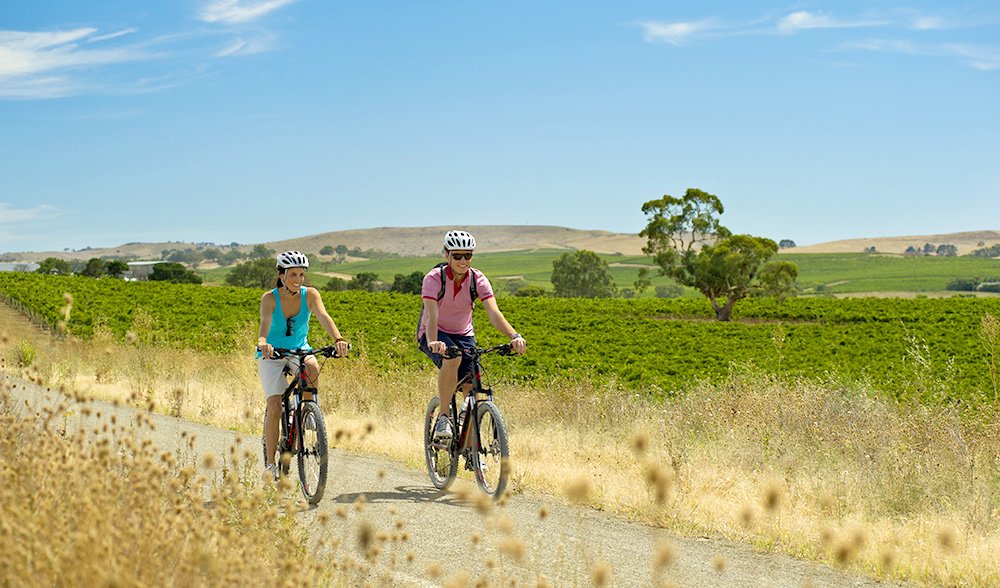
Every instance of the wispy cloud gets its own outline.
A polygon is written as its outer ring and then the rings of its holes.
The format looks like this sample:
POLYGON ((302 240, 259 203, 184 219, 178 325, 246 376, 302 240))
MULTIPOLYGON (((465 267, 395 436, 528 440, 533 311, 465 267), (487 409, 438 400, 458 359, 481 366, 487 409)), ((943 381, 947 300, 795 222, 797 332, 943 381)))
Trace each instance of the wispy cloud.
POLYGON ((49 31, 28 31, 0 30, 0 99, 46 99, 98 93, 115 94, 132 94, 156 91, 175 86, 192 77, 192 64, 195 71, 206 61, 177 64, 178 59, 220 58, 257 54, 272 50, 277 46, 277 34, 261 27, 257 21, 297 0, 198 0, 202 7, 196 16, 198 20, 222 25, 218 27, 200 27, 194 30, 182 30, 152 38, 141 38, 138 28, 129 26, 103 32, 92 26, 49 31), (136 80, 135 69, 113 68, 120 63, 161 60, 162 66, 144 68, 143 77, 136 80), (236 36, 220 47, 219 35, 236 36), (211 37, 216 38, 210 45, 200 43, 211 37), (246 30, 252 21, 254 30, 246 30))
POLYGON ((275 46, 276 40, 276 36, 268 32, 264 32, 253 38, 245 38, 239 37, 235 39, 227 46, 215 53, 216 57, 227 57, 249 55, 270 51, 275 46))
POLYGON ((61 223, 64 212, 56 207, 44 204, 26 208, 17 208, 5 202, 0 202, 0 244, 11 244, 23 250, 41 234, 52 231, 53 228, 61 223))
POLYGON ((913 36, 914 40, 900 39, 864 39, 843 41, 833 47, 834 52, 852 50, 893 52, 902 54, 958 58, 968 66, 985 71, 1000 70, 1000 48, 993 46, 978 46, 954 43, 921 43, 917 37, 921 32, 964 28, 973 25, 938 16, 923 14, 912 11, 897 11, 893 14, 873 14, 849 18, 805 10, 792 12, 780 17, 770 16, 747 22, 727 22, 714 18, 689 21, 645 21, 639 23, 645 42, 667 44, 678 46, 705 39, 753 35, 786 36, 801 35, 813 30, 842 29, 847 36, 852 29, 880 28, 913 36))
POLYGON ((238 0, 213 0, 202 8, 198 15, 201 20, 212 23, 218 22, 225 23, 244 23, 258 19, 286 5, 290 4, 296 0, 260 0, 256 1, 238 0))
POLYGON ((48 205, 41 205, 30 208, 17 209, 6 203, 0 201, 0 224, 28 222, 39 219, 52 217, 57 211, 55 207, 48 205))
POLYGON ((983 71, 993 71, 1000 70, 1000 47, 992 46, 974 46, 959 44, 947 44, 942 46, 943 50, 950 54, 963 59, 970 66, 983 71))
POLYGON ((951 43, 925 44, 896 39, 867 39, 843 43, 838 46, 838 50, 847 51, 852 50, 895 53, 907 55, 940 57, 957 59, 970 67, 984 71, 991 71, 1000 70, 1000 47, 951 43))
MULTIPOLYGON (((102 37, 95 35, 97 28, 78 28, 73 30, 36 32, 0 31, 0 97, 15 98, 47 98, 71 95, 81 87, 80 83, 69 78, 64 72, 69 70, 151 59, 153 55, 137 47, 98 48, 94 49, 81 47, 80 42, 88 44, 100 41, 102 37)), ((116 34, 107 38, 120 36, 116 34)))
POLYGON ((790 14, 779 20, 777 24, 778 31, 784 33, 792 33, 803 30, 816 29, 845 28, 876 27, 890 25, 890 21, 879 19, 842 19, 823 14, 813 13, 806 11, 799 11, 790 14))
POLYGON ((942 29, 947 27, 946 21, 940 17, 926 16, 915 16, 911 21, 911 27, 915 30, 933 30, 942 29))
POLYGON ((680 45, 691 39, 707 32, 719 26, 711 19, 689 22, 643 22, 639 23, 643 30, 643 37, 647 42, 660 43, 666 43, 674 45, 680 45))
POLYGON ((109 40, 134 33, 138 32, 138 28, 131 27, 126 29, 99 36, 92 37, 87 40, 87 42, 97 42, 109 40))

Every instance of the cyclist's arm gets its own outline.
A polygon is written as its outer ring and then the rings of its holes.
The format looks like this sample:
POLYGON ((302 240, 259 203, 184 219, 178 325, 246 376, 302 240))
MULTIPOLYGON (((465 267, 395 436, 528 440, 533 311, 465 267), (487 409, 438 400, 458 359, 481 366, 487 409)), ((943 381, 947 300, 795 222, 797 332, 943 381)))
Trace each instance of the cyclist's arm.
POLYGON ((333 319, 326 310, 325 305, 320 294, 316 288, 309 287, 306 292, 309 310, 316 316, 321 325, 334 341, 339 355, 346 355, 348 348, 348 344, 345 338, 343 337, 333 319))
POLYGON ((272 292, 268 291, 262 295, 260 305, 260 326, 258 334, 258 342, 257 347, 262 353, 263 357, 268 358, 272 356, 272 348, 267 342, 267 335, 270 329, 273 314, 275 306, 275 300, 272 292))
POLYGON ((487 313, 490 322, 496 329, 511 339, 511 344, 512 348, 516 353, 523 354, 526 350, 526 342, 509 323, 497 305, 496 298, 492 296, 481 301, 487 313))
POLYGON ((438 340, 438 328, 439 308, 436 299, 423 297, 424 312, 427 320, 426 336, 428 347, 432 353, 443 354, 446 349, 446 345, 438 340))

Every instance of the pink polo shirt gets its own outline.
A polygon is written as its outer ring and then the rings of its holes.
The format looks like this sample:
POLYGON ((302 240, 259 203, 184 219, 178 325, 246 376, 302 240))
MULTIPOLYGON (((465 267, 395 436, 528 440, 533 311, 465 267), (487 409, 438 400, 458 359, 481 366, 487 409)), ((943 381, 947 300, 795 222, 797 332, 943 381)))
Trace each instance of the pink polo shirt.
MULTIPOLYGON (((469 286, 470 282, 468 275, 457 291, 451 267, 445 267, 445 293, 441 300, 436 299, 441 287, 440 268, 434 268, 424 276, 422 287, 422 298, 438 301, 438 330, 445 333, 460 335, 474 335, 473 320, 473 308, 469 286)), ((491 284, 481 271, 470 268, 475 274, 477 293, 480 300, 485 300, 494 296, 491 284)), ((426 333, 427 317, 425 313, 418 331, 418 339, 426 333)))

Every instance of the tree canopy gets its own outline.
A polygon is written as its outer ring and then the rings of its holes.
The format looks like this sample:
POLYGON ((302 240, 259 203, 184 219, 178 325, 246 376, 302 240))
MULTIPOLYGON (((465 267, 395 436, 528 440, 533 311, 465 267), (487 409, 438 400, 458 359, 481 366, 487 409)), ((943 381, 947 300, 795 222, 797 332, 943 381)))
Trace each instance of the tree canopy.
POLYGON ((149 280, 154 281, 166 281, 174 283, 188 283, 199 284, 203 281, 202 277, 192 271, 187 269, 180 263, 165 262, 155 264, 149 276, 149 280))
POLYGON ((391 292, 417 294, 421 293, 424 274, 419 271, 415 271, 407 275, 401 274, 395 274, 393 283, 388 290, 391 292))
POLYGON ((90 258, 80 274, 89 277, 100 277, 106 274, 107 267, 107 263, 105 260, 98 258, 90 258))
MULTIPOLYGON (((709 298, 718 320, 728 321, 736 302, 750 294, 755 280, 770 258, 777 253, 778 245, 773 240, 744 234, 735 236, 718 219, 725 210, 719 197, 691 187, 680 199, 669 195, 647 202, 641 207, 648 219, 647 225, 639 235, 648 238, 643 252, 653 255, 662 275, 668 275, 681 285, 693 287, 709 298)), ((794 279, 798 272, 793 263, 781 262, 781 266, 764 272, 770 281, 764 287, 770 294, 785 293, 794 288, 794 279)))
POLYGON ((584 297, 593 298, 612 297, 616 295, 617 290, 608 268, 608 263, 592 251, 580 250, 572 253, 563 253, 558 260, 553 261, 553 268, 551 279, 555 289, 555 295, 562 297, 584 297))
POLYGON ((272 287, 276 283, 277 275, 274 262, 269 258, 263 258, 238 264, 230 272, 226 277, 226 283, 233 286, 268 289, 272 287))
POLYGON ((119 260, 112 260, 107 264, 106 271, 107 275, 114 277, 120 277, 130 269, 127 262, 119 260))
POLYGON ((71 266, 68 261, 52 257, 48 257, 40 263, 38 268, 35 271, 42 274, 58 274, 67 275, 71 273, 71 266))
POLYGON ((378 280, 378 275, 371 272, 358 272, 349 283, 349 288, 353 290, 362 290, 372 292, 380 291, 381 284, 378 280))

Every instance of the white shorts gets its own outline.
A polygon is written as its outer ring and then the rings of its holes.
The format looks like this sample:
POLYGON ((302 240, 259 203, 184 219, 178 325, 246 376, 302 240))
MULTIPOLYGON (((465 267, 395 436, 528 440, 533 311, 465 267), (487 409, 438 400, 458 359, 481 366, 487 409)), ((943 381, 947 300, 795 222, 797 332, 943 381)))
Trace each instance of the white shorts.
POLYGON ((279 396, 283 394, 289 383, 289 379, 283 374, 283 368, 287 365, 292 371, 292 375, 295 374, 299 363, 299 359, 295 357, 288 357, 279 359, 269 359, 257 358, 258 372, 264 393, 266 397, 278 395, 279 396))

